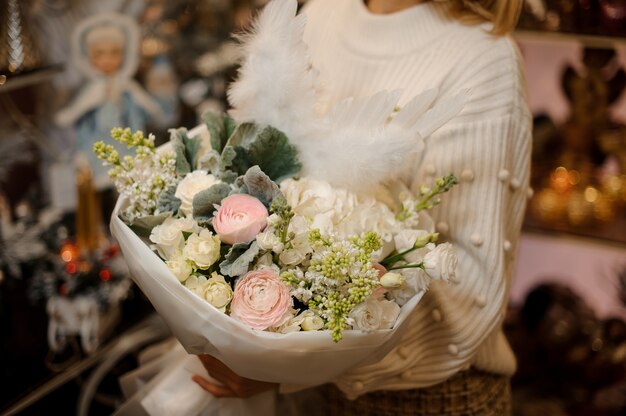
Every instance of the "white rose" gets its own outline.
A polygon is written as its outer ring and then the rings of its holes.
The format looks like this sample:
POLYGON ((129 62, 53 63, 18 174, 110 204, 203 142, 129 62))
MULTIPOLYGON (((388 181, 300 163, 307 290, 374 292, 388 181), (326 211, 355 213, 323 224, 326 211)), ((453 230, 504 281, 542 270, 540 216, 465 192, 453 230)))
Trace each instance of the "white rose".
POLYGON ((424 267, 424 271, 433 279, 440 279, 446 281, 454 280, 456 276, 457 258, 455 250, 453 245, 449 243, 443 243, 436 246, 435 249, 426 254, 423 261, 424 267))
POLYGON ((168 260, 165 262, 170 271, 178 278, 180 282, 186 281, 193 272, 192 266, 187 262, 180 251, 175 254, 168 260))
POLYGON ((208 279, 203 275, 197 274, 193 274, 186 280, 184 284, 189 290, 193 292, 200 297, 203 297, 203 290, 204 284, 208 279))
POLYGON ((195 274, 189 277, 185 283, 187 288, 222 312, 225 312, 226 308, 231 301, 233 296, 233 292, 229 283, 225 281, 224 277, 214 272, 208 280, 204 275, 195 274))
POLYGON ((289 204, 293 207, 294 212, 299 215, 313 219, 316 215, 328 213, 333 217, 333 223, 338 223, 349 214, 358 203, 358 199, 356 195, 341 189, 336 189, 326 182, 305 178, 298 180, 291 179, 281 182, 281 189, 285 195, 289 204))
POLYGON ((350 316, 354 321, 353 328, 365 331, 371 331, 381 329, 389 329, 393 326, 400 312, 400 307, 394 301, 384 300, 376 300, 371 298, 356 307, 351 311, 350 316))
POLYGON ((210 173, 209 175, 206 171, 198 170, 189 173, 181 180, 176 189, 175 197, 181 200, 181 204, 180 208, 184 215, 188 216, 192 214, 192 205, 194 196, 198 193, 209 188, 214 185, 222 182, 210 173))
POLYGON ((303 331, 314 331, 322 329, 324 325, 322 318, 316 315, 310 311, 306 311, 312 313, 306 316, 305 316, 300 325, 303 331))
POLYGON ((176 224, 176 219, 169 217, 162 224, 155 227, 152 230, 149 238, 151 242, 155 243, 151 248, 155 248, 161 257, 167 260, 177 252, 183 249, 185 242, 184 235, 176 224))
POLYGON ((203 228, 198 225, 197 221, 190 216, 187 217, 176 219, 173 225, 177 227, 180 231, 190 233, 200 233, 203 228))
POLYGON ((193 262, 199 269, 207 269, 220 258, 220 241, 218 237, 214 235, 207 229, 203 229, 199 234, 192 234, 187 240, 183 250, 183 254, 185 258, 193 262))
POLYGON ((393 272, 386 272, 380 279, 380 285, 386 289, 395 289, 399 288, 403 286, 405 282, 405 277, 401 274, 393 272))
POLYGON ((275 233, 271 231, 263 232, 257 234, 256 239, 258 245, 260 249, 265 250, 270 250, 276 253, 280 253, 283 251, 284 247, 279 238, 275 233))
POLYGON ((203 298, 216 308, 222 312, 225 312, 227 306, 231 301, 233 296, 233 292, 230 284, 225 281, 224 277, 214 272, 204 285, 203 292, 203 298))

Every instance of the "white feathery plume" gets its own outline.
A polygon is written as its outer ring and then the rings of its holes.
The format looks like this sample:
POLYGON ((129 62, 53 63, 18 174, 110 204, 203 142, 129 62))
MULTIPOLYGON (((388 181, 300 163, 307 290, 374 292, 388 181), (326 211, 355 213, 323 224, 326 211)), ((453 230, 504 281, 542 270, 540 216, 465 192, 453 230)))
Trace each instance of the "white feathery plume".
POLYGON ((272 0, 258 17, 251 33, 242 38, 245 57, 238 80, 233 83, 229 92, 229 99, 233 109, 231 114, 238 122, 253 121, 262 125, 272 125, 285 133, 298 150, 303 166, 303 175, 326 181, 335 186, 347 188, 355 192, 363 192, 389 178, 410 159, 423 149, 424 139, 460 112, 465 102, 465 94, 439 99, 437 89, 427 90, 413 98, 394 114, 403 91, 381 91, 371 96, 342 100, 324 114, 316 114, 316 74, 307 55, 307 48, 302 38, 305 24, 304 15, 296 16, 297 0, 272 0))
POLYGON ((228 97, 233 109, 230 114, 239 122, 252 121, 261 125, 271 125, 283 131, 290 137, 296 133, 298 124, 309 124, 314 121, 315 87, 315 74, 311 67, 306 45, 302 40, 305 26, 305 15, 296 16, 297 8, 297 0, 276 0, 268 3, 255 21, 250 33, 240 36, 242 43, 244 60, 239 70, 238 80, 232 84, 228 92, 228 97))

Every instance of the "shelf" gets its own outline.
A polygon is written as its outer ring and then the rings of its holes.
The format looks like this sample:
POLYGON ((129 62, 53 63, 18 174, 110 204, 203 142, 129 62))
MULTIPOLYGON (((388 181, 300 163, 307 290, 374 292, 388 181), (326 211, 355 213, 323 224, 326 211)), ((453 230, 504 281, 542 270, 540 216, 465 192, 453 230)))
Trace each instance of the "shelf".
POLYGON ((52 78, 63 71, 63 65, 59 64, 49 66, 26 72, 13 75, 10 74, 0 75, 4 80, 3 84, 0 79, 0 93, 5 93, 17 89, 40 83, 48 80, 52 78))
POLYGON ((526 41, 527 40, 534 41, 561 42, 580 43, 587 47, 610 49, 619 46, 626 46, 626 37, 617 37, 590 35, 584 34, 533 30, 519 29, 514 32, 513 37, 518 40, 526 41))
POLYGON ((575 227, 570 225, 555 223, 547 224, 532 217, 531 215, 527 214, 523 226, 523 231, 535 234, 566 237, 574 239, 592 241, 621 248, 626 248, 626 218, 618 218, 612 222, 592 225, 585 227, 575 227))

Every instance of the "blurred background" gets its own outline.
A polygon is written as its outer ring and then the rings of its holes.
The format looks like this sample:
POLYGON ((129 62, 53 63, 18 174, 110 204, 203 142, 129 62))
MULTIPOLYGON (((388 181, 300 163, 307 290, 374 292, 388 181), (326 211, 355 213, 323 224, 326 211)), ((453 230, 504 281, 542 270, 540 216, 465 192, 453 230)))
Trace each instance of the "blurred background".
MULTIPOLYGON (((81 146, 85 132, 93 132, 112 120, 141 127, 164 142, 169 127, 198 125, 205 110, 226 110, 225 92, 237 69, 238 53, 231 33, 245 28, 262 0, 1 0, 0 5, 0 333, 0 413, 33 415, 58 414, 111 414, 132 386, 119 385, 119 377, 137 367, 145 347, 169 334, 139 290, 130 282, 125 264, 105 225, 116 198, 109 184, 99 180, 81 146), (99 30, 103 23, 92 19, 112 11, 132 18, 114 34, 99 30), (121 74, 116 84, 99 85, 90 75, 92 68, 121 74), (132 56, 120 52, 121 46, 137 41, 132 56), (135 110, 143 116, 128 120, 119 118, 135 110)), ((519 360, 519 370, 513 381, 515 415, 626 415, 626 92, 626 0, 528 0, 514 37, 525 60, 530 105, 534 115, 532 185, 505 328, 519 360)))

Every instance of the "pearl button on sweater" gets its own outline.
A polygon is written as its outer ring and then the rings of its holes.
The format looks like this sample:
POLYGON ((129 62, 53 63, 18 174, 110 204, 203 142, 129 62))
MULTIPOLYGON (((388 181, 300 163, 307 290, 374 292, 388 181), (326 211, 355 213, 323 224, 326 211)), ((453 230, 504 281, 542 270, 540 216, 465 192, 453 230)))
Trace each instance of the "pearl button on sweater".
POLYGON ((436 87, 442 96, 466 91, 470 98, 462 113, 426 140, 425 150, 403 170, 401 180, 416 193, 422 182, 432 181, 432 175, 452 172, 465 180, 442 198, 442 203, 430 212, 436 224, 446 224, 447 240, 455 244, 459 258, 456 285, 435 282, 417 307, 410 326, 400 342, 401 353, 390 353, 379 362, 355 368, 333 382, 351 398, 373 390, 419 388, 439 383, 470 365, 483 371, 511 375, 515 370, 515 358, 502 332, 500 316, 508 298, 515 249, 525 208, 526 192, 513 192, 501 182, 514 176, 516 188, 528 186, 531 118, 525 101, 523 80, 517 50, 509 37, 491 37, 486 26, 466 26, 449 17, 444 2, 426 2, 392 14, 376 15, 369 12, 362 0, 311 0, 305 10, 308 19, 305 37, 313 63, 327 92, 321 98, 326 105, 347 97, 367 96, 381 90, 403 89, 401 105, 425 89, 436 87), (511 251, 508 255, 503 248, 508 239, 511 251))

